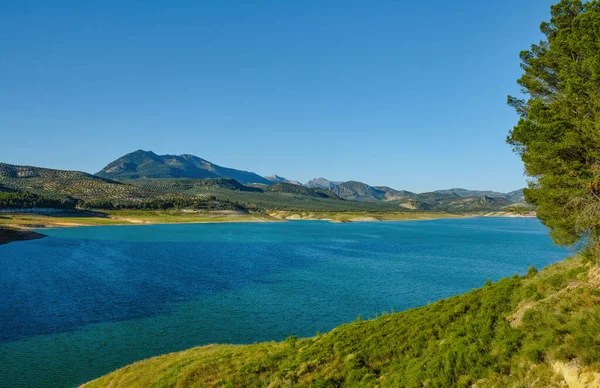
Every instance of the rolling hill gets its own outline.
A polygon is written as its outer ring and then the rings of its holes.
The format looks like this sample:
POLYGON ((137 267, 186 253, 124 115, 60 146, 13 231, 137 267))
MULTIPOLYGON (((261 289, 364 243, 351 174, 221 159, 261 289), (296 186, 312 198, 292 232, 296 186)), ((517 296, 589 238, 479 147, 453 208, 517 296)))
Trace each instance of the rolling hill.
POLYGON ((29 166, 19 166, 0 163, 0 184, 6 191, 30 192, 47 198, 67 201, 74 200, 86 200, 102 198, 107 200, 130 201, 140 201, 155 198, 158 194, 139 187, 77 171, 68 171, 29 166))
POLYGON ((389 201, 398 200, 404 200, 416 197, 417 194, 409 191, 403 190, 396 190, 386 186, 372 186, 377 190, 381 191, 385 193, 385 200, 389 201))
POLYGON ((378 201, 385 200, 386 192, 375 188, 362 182, 352 181, 347 181, 333 186, 330 190, 342 199, 360 201, 378 201))
POLYGON ((125 155, 110 163, 95 175, 103 178, 120 179, 163 178, 192 178, 196 179, 215 178, 231 178, 243 184, 258 183, 269 185, 273 182, 254 173, 220 166, 195 156, 187 154, 179 155, 158 155, 151 151, 139 150, 125 155))
POLYGON ((339 199, 334 193, 330 191, 325 189, 317 188, 314 189, 290 183, 280 182, 270 186, 265 189, 265 191, 272 192, 288 193, 293 194, 309 196, 322 198, 339 199))

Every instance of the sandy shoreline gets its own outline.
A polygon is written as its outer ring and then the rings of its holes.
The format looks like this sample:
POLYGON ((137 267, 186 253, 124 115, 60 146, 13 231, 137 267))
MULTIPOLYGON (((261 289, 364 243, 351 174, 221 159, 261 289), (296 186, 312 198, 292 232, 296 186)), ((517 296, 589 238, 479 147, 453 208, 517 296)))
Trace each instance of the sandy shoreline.
POLYGON ((52 214, 45 212, 40 213, 28 212, 3 212, 0 216, 0 231, 5 237, 0 236, 0 245, 13 241, 37 239, 45 236, 38 231, 49 228, 95 226, 130 225, 189 224, 230 223, 304 221, 326 221, 336 223, 362 222, 434 220, 432 219, 487 217, 535 217, 535 213, 519 214, 504 212, 472 213, 466 214, 435 213, 423 212, 384 212, 380 213, 358 212, 306 212, 278 211, 266 213, 214 212, 164 211, 109 211, 104 213, 87 211, 83 212, 67 212, 52 214))

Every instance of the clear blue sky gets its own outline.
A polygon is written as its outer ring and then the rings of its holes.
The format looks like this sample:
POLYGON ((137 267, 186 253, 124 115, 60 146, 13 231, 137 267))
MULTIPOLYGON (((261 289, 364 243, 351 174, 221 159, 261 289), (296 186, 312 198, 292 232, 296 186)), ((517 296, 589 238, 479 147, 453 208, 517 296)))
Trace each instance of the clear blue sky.
POLYGON ((518 118, 506 104, 506 95, 518 93, 519 62, 518 53, 540 39, 539 23, 549 17, 550 0, 460 1, 354 0, 332 1, 100 1, 22 1, 0 0, 0 161, 65 169, 76 169, 94 173, 119 156, 138 149, 174 154, 191 153, 221 165, 253 171, 262 175, 276 174, 303 181, 320 176, 335 180, 354 180, 418 192, 453 187, 507 191, 525 186, 522 164, 504 140, 518 118))

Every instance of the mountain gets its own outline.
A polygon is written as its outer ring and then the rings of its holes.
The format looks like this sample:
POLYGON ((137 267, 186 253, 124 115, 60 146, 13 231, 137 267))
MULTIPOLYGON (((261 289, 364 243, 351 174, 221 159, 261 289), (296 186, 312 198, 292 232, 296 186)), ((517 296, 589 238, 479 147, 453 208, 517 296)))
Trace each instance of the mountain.
POLYGON ((340 182, 331 182, 321 177, 307 182, 306 186, 320 187, 329 186, 331 191, 340 198, 346 200, 365 202, 386 202, 397 203, 402 208, 409 210, 462 212, 500 210, 514 203, 524 201, 522 190, 517 190, 508 194, 491 191, 481 191, 456 188, 447 190, 440 190, 418 194, 403 190, 396 190, 386 186, 371 186, 365 183, 356 181, 340 182))
POLYGON ((460 188, 451 188, 453 189, 439 190, 435 191, 435 193, 446 194, 455 194, 461 197, 480 197, 484 196, 493 197, 505 197, 507 194, 493 191, 489 191, 471 190, 460 188))
POLYGON ((447 211, 455 212, 468 211, 476 211, 497 210, 510 205, 514 202, 502 197, 492 197, 484 195, 480 197, 475 196, 471 197, 463 197, 447 204, 446 207, 447 211))
POLYGON ((282 177, 275 174, 274 175, 263 177, 266 179, 274 183, 288 183, 298 185, 302 185, 299 181, 295 180, 289 180, 283 177, 282 177))
POLYGON ((506 194, 505 197, 507 199, 514 202, 525 202, 524 193, 523 194, 523 189, 519 189, 519 190, 512 191, 506 194))
POLYGON ((404 190, 396 190, 386 186, 372 186, 377 190, 385 192, 385 200, 389 201, 400 200, 404 200, 409 198, 413 198, 417 196, 415 193, 404 190))
POLYGON ((158 155, 151 151, 138 150, 117 159, 98 172, 96 176, 113 179, 167 178, 189 178, 200 179, 221 177, 234 179, 243 184, 256 183, 271 185, 272 182, 254 173, 245 171, 222 167, 200 158, 189 154, 177 155, 158 155))
POLYGON ((264 190, 268 192, 273 192, 286 193, 300 195, 323 198, 339 199, 335 194, 328 190, 320 188, 308 188, 303 186, 290 183, 281 182, 271 185, 264 190))
POLYGON ((318 178, 315 178, 305 183, 304 186, 311 188, 314 188, 319 187, 317 188, 331 189, 338 184, 339 184, 343 182, 330 181, 322 177, 318 178))
POLYGON ((508 193, 504 193, 492 191, 471 190, 459 188, 455 188, 451 189, 443 190, 438 190, 433 193, 446 194, 453 194, 457 195, 461 197, 482 197, 503 198, 508 200, 512 202, 525 202, 523 191, 523 189, 519 189, 508 193))
POLYGON ((385 191, 379 190, 362 182, 352 181, 348 181, 336 185, 331 188, 332 192, 342 199, 360 201, 377 201, 384 200, 386 195, 385 191))

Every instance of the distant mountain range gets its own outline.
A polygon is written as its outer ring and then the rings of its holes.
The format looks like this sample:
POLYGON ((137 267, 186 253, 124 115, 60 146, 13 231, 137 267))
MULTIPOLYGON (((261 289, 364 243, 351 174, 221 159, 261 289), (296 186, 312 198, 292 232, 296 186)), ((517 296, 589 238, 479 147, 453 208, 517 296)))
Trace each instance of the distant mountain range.
MULTIPOLYGON (((123 156, 112 162, 95 175, 100 177, 117 180, 157 178, 188 178, 192 179, 223 178, 233 179, 243 184, 252 184, 271 185, 279 183, 302 185, 298 180, 290 180, 278 175, 264 177, 252 172, 223 167, 193 155, 158 155, 151 151, 138 150, 123 156)), ((359 201, 406 201, 424 195, 402 190, 398 190, 383 186, 371 186, 365 183, 354 181, 341 182, 319 177, 306 182, 303 186, 313 189, 317 188, 329 190, 341 199, 359 201)), ((522 189, 507 193, 491 191, 483 191, 454 188, 432 192, 443 198, 465 198, 472 197, 503 198, 513 202, 524 202, 522 189)))
POLYGON ((398 190, 385 186, 373 186, 360 182, 355 181, 341 182, 330 181, 324 178, 316 178, 306 183, 305 186, 313 188, 315 187, 326 188, 334 193, 339 197, 346 200, 363 201, 408 201, 426 198, 429 200, 435 198, 448 200, 462 198, 487 198, 492 202, 496 202, 500 203, 501 198, 513 203, 524 202, 523 189, 516 190, 508 193, 503 193, 491 191, 486 191, 470 190, 458 188, 443 190, 439 190, 429 193, 423 193, 419 194, 404 190, 398 190))
POLYGON ((455 188, 422 193, 394 189, 386 186, 373 186, 357 181, 333 181, 322 177, 313 179, 304 184, 276 175, 264 177, 252 172, 223 167, 193 155, 158 155, 150 151, 139 150, 118 158, 94 175, 76 171, 66 171, 27 166, 17 166, 0 163, 0 192, 13 191, 27 191, 39 195, 64 201, 82 201, 88 203, 99 203, 103 201, 118 203, 142 202, 158 198, 171 199, 181 196, 192 198, 200 196, 211 197, 245 206, 249 209, 288 209, 325 210, 329 209, 348 210, 373 210, 377 211, 410 210, 461 212, 502 210, 516 204, 524 205, 523 189, 506 193, 455 188))

